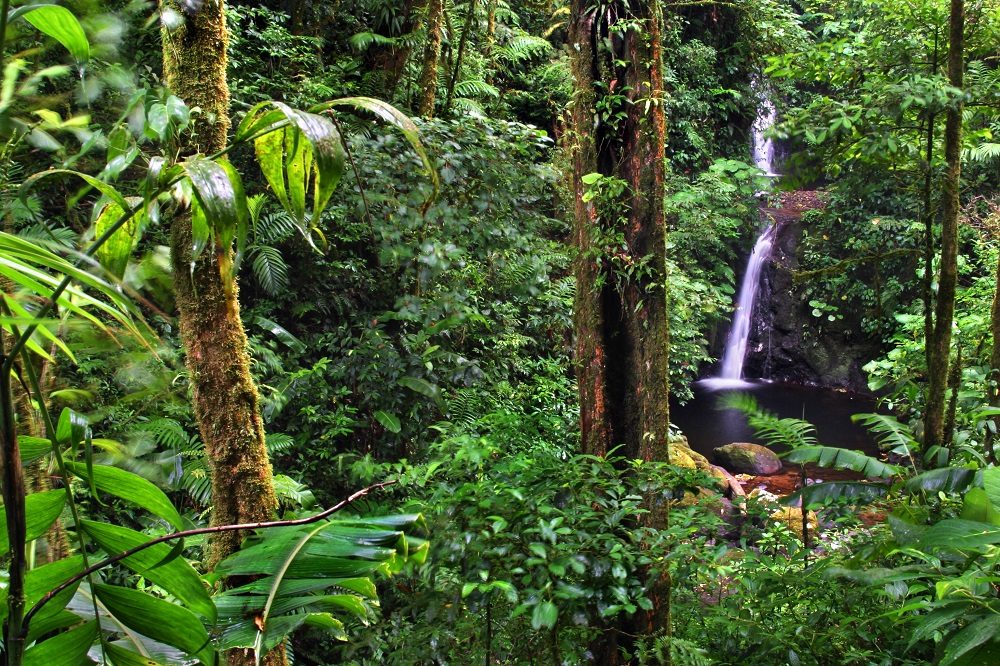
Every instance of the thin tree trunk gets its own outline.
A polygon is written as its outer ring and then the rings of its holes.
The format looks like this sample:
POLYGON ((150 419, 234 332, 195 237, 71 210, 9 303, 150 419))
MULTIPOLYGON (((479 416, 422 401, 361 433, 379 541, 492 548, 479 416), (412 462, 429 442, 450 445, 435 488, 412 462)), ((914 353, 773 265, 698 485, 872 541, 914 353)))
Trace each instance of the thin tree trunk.
POLYGON ((957 405, 959 393, 961 386, 962 364, 962 348, 959 342, 955 362, 950 366, 949 373, 948 388, 950 392, 948 402, 944 427, 944 431, 942 443, 946 446, 950 446, 953 441, 957 412, 957 405))
MULTIPOLYGON (((995 278, 995 287, 991 310, 991 326, 992 348, 990 360, 990 377, 991 381, 990 402, 991 406, 1000 406, 1000 258, 998 259, 995 278)), ((994 449, 1000 430, 1000 415, 993 417, 993 422, 997 432, 995 433, 987 431, 985 446, 987 458, 995 464, 997 463, 997 457, 994 449)), ((996 222, 1000 224, 1000 210, 996 211, 996 222)))
MULTIPOLYGON (((575 90, 571 121, 574 209, 576 299, 574 315, 576 372, 580 394, 582 451, 603 457, 616 445, 621 456, 649 461, 666 460, 669 417, 668 394, 665 221, 663 207, 665 129, 660 41, 661 21, 658 3, 617 1, 595 13, 587 0, 572 0, 569 45, 575 90), (629 98, 625 119, 616 126, 595 122, 598 83, 629 98), (601 194, 584 201, 590 187, 624 185, 620 194, 601 194), (610 242, 620 232, 625 243, 610 242), (594 173, 601 174, 597 183, 590 182, 594 173)), ((650 571, 654 609, 636 614, 608 630, 592 647, 596 664, 623 664, 622 647, 630 651, 636 637, 669 630, 669 578, 663 573, 650 571)), ((666 506, 647 496, 645 524, 662 527, 666 522, 666 506)))
POLYGON ((443 0, 429 0, 426 30, 427 34, 423 62, 423 67, 419 85, 420 98, 418 108, 418 114, 427 118, 433 118, 437 88, 438 70, 442 44, 443 0))
MULTIPOLYGON (((191 267, 192 234, 190 217, 183 215, 174 220, 171 229, 171 251, 180 329, 193 389, 194 410, 211 469, 213 525, 271 520, 277 506, 255 384, 251 378, 247 342, 240 315, 236 289, 225 290, 215 254, 232 250, 218 247, 215 252, 207 252, 191 267)), ((225 147, 229 128, 226 44, 227 36, 223 3, 205 3, 196 11, 183 10, 175 0, 160 0, 186 16, 185 25, 171 32, 163 31, 164 76, 169 87, 190 106, 203 110, 190 139, 181 149, 182 154, 210 153, 225 147)), ((208 560, 211 566, 238 549, 242 536, 234 531, 214 536, 208 560)), ((233 650, 227 654, 230 665, 254 664, 252 650, 233 650)), ((275 649, 263 662, 275 666, 286 662, 283 649, 275 649)))
MULTIPOLYGON (((929 384, 924 426, 926 446, 938 446, 944 444, 945 390, 947 384, 957 281, 957 248, 960 207, 961 148, 963 103, 959 100, 947 113, 944 143, 946 170, 943 185, 942 211, 941 254, 933 338, 929 343, 933 346, 929 371, 929 384)), ((963 89, 964 61, 964 0, 951 0, 949 27, 948 77, 951 86, 963 89)))
POLYGON ((469 36, 475 22, 476 0, 468 0, 469 6, 457 52, 455 64, 449 80, 444 108, 444 114, 447 114, 450 110, 456 84, 461 71, 465 50, 468 42, 469 36))

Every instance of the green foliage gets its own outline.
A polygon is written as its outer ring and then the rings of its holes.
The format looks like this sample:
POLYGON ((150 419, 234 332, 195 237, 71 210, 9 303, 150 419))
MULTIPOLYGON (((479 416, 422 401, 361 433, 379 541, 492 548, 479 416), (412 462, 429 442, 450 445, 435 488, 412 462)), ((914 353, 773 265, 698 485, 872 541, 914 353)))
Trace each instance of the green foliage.
POLYGON ((367 641, 356 642, 339 654, 350 663, 419 664, 432 660, 478 662, 490 655, 504 663, 522 663, 532 655, 575 663, 583 658, 587 643, 609 619, 650 607, 647 589, 663 567, 675 568, 675 558, 716 524, 711 517, 689 509, 675 512, 669 530, 658 531, 643 527, 643 497, 654 497, 660 502, 678 498, 708 479, 691 471, 627 461, 568 454, 544 440, 538 424, 545 416, 494 411, 467 423, 441 424, 442 438, 432 446, 429 463, 377 465, 367 459, 353 460, 350 467, 363 478, 381 476, 386 468, 400 471, 410 501, 424 511, 432 532, 449 535, 443 540, 434 538, 426 564, 408 570, 388 604, 393 610, 388 622, 374 628, 367 641))

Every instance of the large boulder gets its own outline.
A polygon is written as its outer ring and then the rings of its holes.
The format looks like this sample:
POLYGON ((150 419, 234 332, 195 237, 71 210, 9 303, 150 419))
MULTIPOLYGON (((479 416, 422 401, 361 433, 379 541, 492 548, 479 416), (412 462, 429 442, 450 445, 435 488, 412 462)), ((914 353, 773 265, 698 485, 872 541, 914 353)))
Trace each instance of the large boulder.
POLYGON ((755 444, 739 442, 716 448, 713 453, 716 462, 730 472, 757 475, 770 475, 779 472, 782 468, 782 462, 774 452, 763 446, 755 444))

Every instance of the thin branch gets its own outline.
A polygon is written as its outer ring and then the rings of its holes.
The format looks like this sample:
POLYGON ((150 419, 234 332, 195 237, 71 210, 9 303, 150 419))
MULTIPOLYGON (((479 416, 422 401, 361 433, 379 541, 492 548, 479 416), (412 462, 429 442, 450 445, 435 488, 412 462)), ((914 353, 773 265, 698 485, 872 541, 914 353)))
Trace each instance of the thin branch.
POLYGON ((161 536, 105 559, 88 567, 48 592, 25 614, 21 633, 26 636, 30 621, 44 605, 57 595, 98 570, 127 558, 158 544, 199 535, 236 531, 298 526, 306 525, 318 522, 341 510, 357 500, 374 491, 396 484, 397 480, 391 480, 372 485, 357 491, 345 499, 317 514, 299 519, 236 524, 199 528, 177 532, 161 536))

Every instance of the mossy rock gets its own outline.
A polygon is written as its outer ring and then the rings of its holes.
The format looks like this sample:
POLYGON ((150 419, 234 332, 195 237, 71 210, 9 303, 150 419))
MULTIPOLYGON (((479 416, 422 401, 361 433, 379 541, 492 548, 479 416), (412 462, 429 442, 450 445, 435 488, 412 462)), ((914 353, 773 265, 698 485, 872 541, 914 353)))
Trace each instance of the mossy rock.
POLYGON ((682 436, 669 442, 668 446, 670 459, 670 464, 690 469, 697 469, 710 473, 712 465, 705 456, 691 449, 685 437, 682 436))
POLYGON ((771 450, 761 445, 739 442, 717 448, 712 452, 717 463, 732 473, 743 473, 755 475, 770 475, 779 472, 782 468, 782 463, 779 457, 771 450))
MULTIPOLYGON (((782 507, 770 515, 772 520, 783 523, 797 536, 801 537, 803 525, 803 513, 801 507, 782 507)), ((816 513, 812 511, 808 511, 808 521, 810 532, 814 532, 819 527, 818 518, 816 513)))

